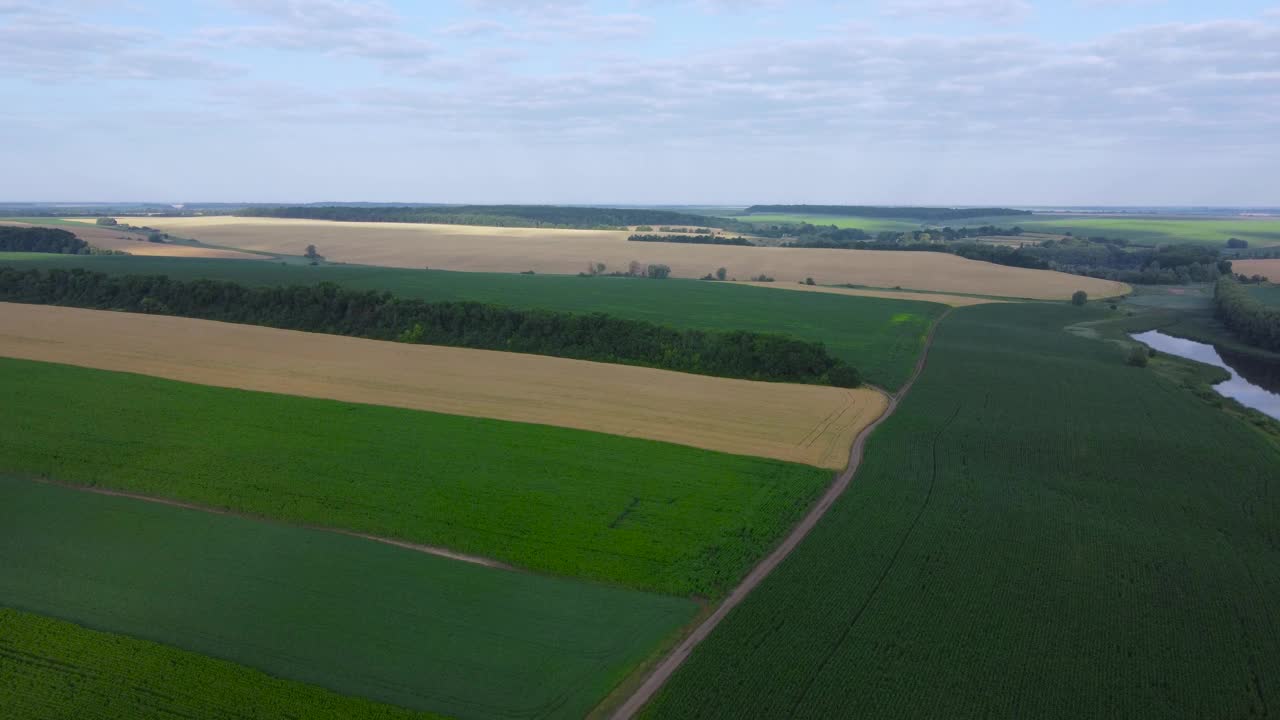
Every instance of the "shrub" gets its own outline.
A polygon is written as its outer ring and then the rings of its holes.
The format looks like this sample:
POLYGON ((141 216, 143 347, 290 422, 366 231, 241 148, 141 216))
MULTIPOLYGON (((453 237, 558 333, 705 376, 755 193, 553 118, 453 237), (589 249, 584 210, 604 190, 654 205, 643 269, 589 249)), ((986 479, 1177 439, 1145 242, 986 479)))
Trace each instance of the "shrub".
POLYGON ((1135 367, 1146 367, 1148 363, 1148 350, 1143 346, 1138 346, 1131 349, 1127 359, 1128 364, 1135 367))

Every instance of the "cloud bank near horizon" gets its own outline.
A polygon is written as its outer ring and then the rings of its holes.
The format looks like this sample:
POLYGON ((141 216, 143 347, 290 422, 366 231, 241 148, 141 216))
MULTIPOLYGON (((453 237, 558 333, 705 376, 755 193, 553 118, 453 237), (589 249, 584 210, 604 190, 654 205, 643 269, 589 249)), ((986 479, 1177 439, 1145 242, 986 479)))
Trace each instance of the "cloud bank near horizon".
POLYGON ((146 1, 74 0, 57 8, 31 0, 0 0, 0 124, 10 161, 0 189, 3 200, 138 199, 229 201, 391 200, 435 202, 724 203, 1280 204, 1273 171, 1280 155, 1280 8, 1248 2, 1220 3, 1213 9, 1166 0, 744 0, 460 0, 420 5, 340 0, 209 0, 180 7, 146 1))

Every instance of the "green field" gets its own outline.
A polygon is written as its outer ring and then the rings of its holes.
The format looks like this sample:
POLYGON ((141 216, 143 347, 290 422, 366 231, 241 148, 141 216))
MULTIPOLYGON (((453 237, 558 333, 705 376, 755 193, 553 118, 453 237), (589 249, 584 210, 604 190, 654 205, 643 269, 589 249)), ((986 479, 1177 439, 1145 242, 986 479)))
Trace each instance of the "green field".
POLYGON ((0 358, 0 395, 14 412, 0 413, 0 471, 174 498, 295 523, 347 528, 495 558, 526 568, 679 595, 722 593, 795 522, 831 478, 829 470, 578 430, 186 384, 151 377, 0 358))
MULTIPOLYGON (((24 480, 0 479, 0 604, 235 662, 278 676, 353 695, 460 718, 580 718, 602 699, 632 666, 653 652, 666 635, 691 618, 697 607, 691 601, 525 573, 492 569, 341 535, 91 493, 24 480)), ((199 688, 174 687, 170 692, 190 692, 199 688)))
POLYGON ((794 554, 698 648, 647 712, 656 718, 828 717, 1263 718, 1280 706, 1280 541, 1279 448, 1273 439, 1146 369, 1127 367, 1120 346, 1063 333, 1064 325, 1107 317, 1106 309, 1026 304, 963 307, 942 322, 925 373, 895 415, 871 438, 863 466, 847 492, 794 554))
POLYGON ((1252 248, 1280 244, 1280 219, 1248 219, 1117 217, 1092 217, 1070 216, 1061 218, 1038 215, 1015 223, 1030 231, 1060 233, 1069 231, 1078 236, 1101 236, 1126 239, 1138 243, 1192 243, 1225 246, 1226 241, 1233 237, 1248 241, 1252 248))
MULTIPOLYGON (((1129 217, 1103 217, 1087 215, 1055 215, 1038 214, 1029 216, 968 218, 940 223, 954 227, 989 225, 1005 227, 1019 226, 1030 232, 1058 234, 1069 232, 1079 236, 1101 236, 1126 239, 1139 244, 1165 244, 1188 243, 1224 245, 1227 239, 1234 237, 1248 241, 1253 248, 1280 244, 1280 219, 1267 218, 1129 217)), ((858 228, 872 234, 883 231, 907 232, 937 225, 915 221, 851 216, 758 214, 734 218, 750 222, 773 223, 807 223, 844 228, 858 228)))
POLYGON ((1245 291, 1252 297, 1265 305, 1273 307, 1280 307, 1280 284, 1264 284, 1260 285, 1243 285, 1245 291))
POLYGON ((824 343, 832 353, 860 370, 868 382, 894 391, 909 376, 929 325, 946 307, 935 303, 795 292, 720 283, 672 279, 658 282, 646 279, 446 272, 338 265, 317 267, 234 260, 206 260, 112 256, 68 256, 0 253, 0 263, 41 269, 78 267, 116 274, 164 274, 179 280, 206 278, 255 285, 309 284, 327 281, 358 289, 388 291, 397 295, 430 301, 469 300, 526 308, 535 307, 568 312, 599 312, 683 328, 772 332, 824 343))
POLYGON ((272 677, 258 670, 152 642, 91 630, 68 622, 0 607, 0 706, 8 719, 73 718, 80 720, 171 720, 175 718, 238 718, 256 720, 290 717, 312 720, 431 720, 437 716, 341 695, 312 685, 272 677))

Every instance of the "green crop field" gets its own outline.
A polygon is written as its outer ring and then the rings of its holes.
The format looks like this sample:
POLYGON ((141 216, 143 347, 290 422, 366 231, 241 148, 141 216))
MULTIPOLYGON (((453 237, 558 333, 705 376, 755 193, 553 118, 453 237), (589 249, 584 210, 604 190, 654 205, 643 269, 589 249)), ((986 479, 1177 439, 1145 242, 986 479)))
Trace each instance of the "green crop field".
POLYGON ((924 375, 899 410, 870 440, 863 466, 849 489, 801 546, 697 649, 647 711, 654 718, 830 717, 1263 718, 1280 706, 1280 507, 1276 484, 1280 450, 1273 438, 1228 415, 1153 371, 1126 366, 1122 347, 1062 332, 1065 325, 1105 317, 1105 309, 1027 304, 963 307, 942 322, 924 375))
MULTIPOLYGON (((461 718, 580 718, 598 703, 624 675, 697 611, 692 601, 532 574, 492 569, 347 536, 109 496, 23 480, 0 479, 0 605, 59 618, 99 630, 159 642, 346 694, 461 718)), ((178 685, 159 694, 199 692, 200 688, 178 685)), ((117 690, 127 698, 137 691, 127 684, 117 690)), ((4 654, 0 668, 22 660, 4 654)), ((219 676, 234 684, 234 670, 219 676)))
MULTIPOLYGON (((1280 244, 1280 218, 1209 218, 1168 216, 1164 217, 1104 217, 1088 215, 1059 215, 1036 214, 1031 216, 979 217, 939 223, 955 227, 989 225, 1008 227, 1016 225, 1032 232, 1059 234, 1069 232, 1081 236, 1102 236, 1125 239, 1142 244, 1165 244, 1188 243, 1225 245, 1226 240, 1233 237, 1248 241, 1253 248, 1280 244)), ((736 217, 743 221, 769 223, 795 223, 806 222, 816 225, 858 228, 870 233, 885 231, 904 232, 937 225, 917 221, 851 216, 782 214, 761 214, 736 217)))
POLYGON ((412 270, 357 266, 305 266, 234 260, 207 260, 116 256, 0 255, 0 263, 23 267, 77 267, 117 274, 164 274, 179 279, 209 278, 253 285, 308 284, 327 281, 358 289, 378 290, 429 301, 470 300, 519 307, 535 307, 568 312, 599 312, 684 328, 773 332, 824 343, 833 354, 858 368, 869 382, 894 391, 908 378, 929 325, 946 307, 935 303, 794 292, 728 284, 675 279, 660 281, 626 278, 521 275, 412 270))
POLYGON ((42 718, 74 718, 78 720, 151 720, 237 718, 256 720, 289 717, 313 720, 432 720, 438 716, 340 695, 312 685, 272 677, 258 670, 152 642, 91 630, 68 622, 0 607, 0 706, 9 720, 34 720, 42 718))
POLYGON ((1280 219, 1149 218, 1105 217, 1089 217, 1071 216, 1060 218, 1042 215, 1037 215, 1026 219, 1020 219, 1016 224, 1030 231, 1060 233, 1069 231, 1078 236, 1101 236, 1126 239, 1136 243, 1157 244, 1192 243, 1224 246, 1228 239, 1234 237, 1247 241, 1252 248, 1280 244, 1280 219))
POLYGON ((1280 307, 1280 285, 1274 284, 1264 284, 1262 285, 1244 285, 1245 291, 1253 298, 1266 305, 1274 307, 1280 307))
POLYGON ((138 375, 0 358, 0 397, 23 412, 0 412, 0 471, 167 497, 293 522, 353 529, 495 558, 521 567, 680 595, 717 595, 726 590, 802 514, 832 473, 806 466, 577 430, 187 384, 138 375))

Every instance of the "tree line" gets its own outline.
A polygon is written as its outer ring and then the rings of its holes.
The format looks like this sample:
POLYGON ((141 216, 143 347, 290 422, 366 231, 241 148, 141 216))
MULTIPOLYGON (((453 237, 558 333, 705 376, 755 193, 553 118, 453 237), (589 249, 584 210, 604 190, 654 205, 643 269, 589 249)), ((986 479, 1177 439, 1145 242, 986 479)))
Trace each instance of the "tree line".
POLYGON ((310 219, 340 221, 431 223, 504 227, 538 227, 572 229, 614 229, 642 225, 684 225, 717 227, 742 232, 750 231, 750 224, 739 221, 663 210, 620 208, 508 205, 415 206, 389 206, 359 207, 325 205, 321 206, 265 207, 247 207, 236 213, 242 216, 310 219))
POLYGON ((0 226, 0 252, 26 252, 68 254, 90 254, 89 244, 68 231, 56 228, 42 227, 30 227, 0 226))
POLYGON ((0 267, 0 300, 6 301, 161 314, 393 341, 518 352, 641 366, 743 379, 857 387, 862 383, 859 371, 829 354, 822 344, 766 333, 680 329, 602 314, 574 314, 534 309, 517 309, 474 302, 429 302, 370 291, 357 291, 329 283, 312 286, 250 288, 236 283, 208 280, 180 281, 161 275, 114 276, 77 269, 40 271, 0 267))
POLYGON ((745 210, 745 214, 794 214, 854 216, 873 218, 896 218, 935 221, 982 217, 1021 216, 1032 215, 1031 211, 1006 208, 959 208, 925 207, 860 206, 852 205, 753 205, 745 210))
POLYGON ((1211 282, 1231 273, 1231 262, 1223 259, 1218 249, 1212 247, 1190 244, 1155 247, 1130 247, 1126 241, 1099 237, 1082 238, 1068 237, 1061 240, 1049 240, 1039 245, 1023 248, 1027 253, 1047 262, 1053 270, 1135 284, 1184 284, 1190 282, 1211 282))
POLYGON ((719 235, 702 234, 682 235, 633 234, 628 237, 628 241, 641 242, 656 242, 694 244, 705 244, 739 246, 753 246, 754 244, 745 238, 740 236, 731 237, 719 235))
POLYGON ((1280 309, 1269 307, 1249 296, 1239 283, 1229 277, 1221 277, 1215 285, 1214 305, 1216 317, 1246 343, 1268 350, 1280 352, 1280 309))

